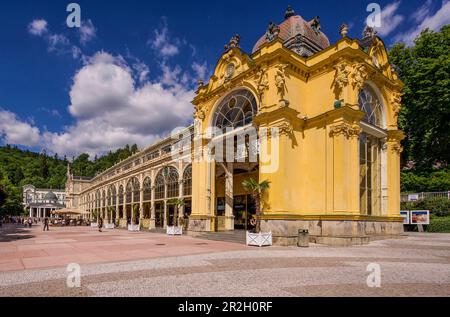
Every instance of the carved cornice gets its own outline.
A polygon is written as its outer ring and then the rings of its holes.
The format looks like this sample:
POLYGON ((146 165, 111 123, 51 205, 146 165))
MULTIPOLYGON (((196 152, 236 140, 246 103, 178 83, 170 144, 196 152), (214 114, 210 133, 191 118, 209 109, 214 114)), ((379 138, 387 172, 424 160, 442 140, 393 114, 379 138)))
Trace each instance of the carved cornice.
POLYGON ((342 135, 343 135, 347 138, 357 138, 361 134, 362 130, 360 126, 356 124, 343 123, 341 124, 330 127, 330 136, 332 137, 336 137, 342 135))

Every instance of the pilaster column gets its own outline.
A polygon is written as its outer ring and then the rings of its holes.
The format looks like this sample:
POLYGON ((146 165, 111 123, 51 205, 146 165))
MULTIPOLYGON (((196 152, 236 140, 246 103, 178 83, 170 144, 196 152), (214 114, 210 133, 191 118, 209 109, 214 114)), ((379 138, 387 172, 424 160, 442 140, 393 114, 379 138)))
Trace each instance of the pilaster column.
POLYGON ((127 221, 126 199, 126 184, 124 188, 123 199, 123 220, 127 221))
POLYGON ((359 180, 360 174, 358 148, 358 142, 361 129, 358 123, 350 121, 344 119, 328 127, 329 135, 329 141, 331 152, 329 157, 332 159, 332 169, 330 174, 332 182, 332 198, 330 201, 332 204, 330 212, 340 214, 356 214, 360 213, 359 198, 359 180))
POLYGON ((156 220, 155 201, 155 185, 154 187, 156 175, 154 170, 152 170, 151 173, 151 199, 150 214, 151 212, 150 221, 150 226, 149 228, 150 230, 155 228, 156 226, 156 220))
POLYGON ((164 198, 165 196, 164 205, 164 228, 166 229, 168 225, 168 208, 167 203, 168 191, 168 187, 166 183, 165 188, 165 193, 164 198))
POLYGON ((400 185, 400 157, 403 150, 401 142, 405 137, 404 132, 397 130, 388 131, 388 135, 386 144, 387 146, 387 167, 388 173, 387 180, 388 186, 387 211, 387 215, 391 217, 398 217, 400 214, 400 194, 401 190, 400 185))
POLYGON ((225 230, 234 230, 234 216, 233 212, 234 198, 234 188, 233 179, 234 163, 228 163, 225 170, 226 173, 225 182, 225 230))
POLYGON ((139 201, 140 219, 140 223, 142 223, 144 218, 143 213, 144 215, 144 191, 143 186, 141 186, 140 193, 139 201))
POLYGON ((116 194, 115 198, 116 200, 116 204, 115 209, 116 207, 115 214, 116 216, 115 219, 118 223, 120 220, 118 216, 119 216, 119 201, 120 201, 118 192, 118 188, 116 186, 116 194))

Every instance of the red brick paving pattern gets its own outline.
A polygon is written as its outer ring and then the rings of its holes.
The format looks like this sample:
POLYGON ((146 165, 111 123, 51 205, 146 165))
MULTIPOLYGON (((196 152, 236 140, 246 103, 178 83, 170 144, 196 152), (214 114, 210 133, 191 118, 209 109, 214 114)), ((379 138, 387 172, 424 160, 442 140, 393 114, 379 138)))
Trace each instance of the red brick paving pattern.
POLYGON ((232 243, 209 241, 205 244, 199 244, 199 240, 188 237, 170 237, 159 234, 151 234, 147 232, 137 233, 130 233, 124 230, 112 230, 101 233, 97 230, 87 227, 52 228, 50 232, 43 232, 40 226, 29 229, 18 229, 14 226, 6 226, 0 235, 4 239, 0 239, 0 272, 15 271, 34 269, 43 269, 55 267, 64 267, 71 263, 88 264, 124 261, 163 257, 167 257, 245 249, 245 246, 232 243))
POLYGON ((146 233, 131 233, 120 230, 101 233, 92 228, 74 228, 54 229, 49 233, 43 233, 40 228, 15 232, 10 230, 5 234, 0 233, 0 296, 206 296, 233 297, 302 296, 450 296, 450 235, 424 234, 412 234, 407 239, 378 241, 367 246, 348 248, 336 248, 313 245, 309 248, 284 248, 278 247, 259 249, 229 243, 198 240, 190 237, 175 237, 146 233), (81 289, 67 289, 65 266, 73 262, 81 264, 83 275, 81 289), (368 263, 380 263, 382 270, 382 287, 373 289, 366 286, 368 263))

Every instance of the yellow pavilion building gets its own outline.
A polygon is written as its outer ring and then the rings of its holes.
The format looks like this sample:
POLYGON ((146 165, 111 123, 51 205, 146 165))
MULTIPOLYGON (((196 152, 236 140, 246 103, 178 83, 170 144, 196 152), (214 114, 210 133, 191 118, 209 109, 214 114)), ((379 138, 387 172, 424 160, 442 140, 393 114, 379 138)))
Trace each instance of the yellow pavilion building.
POLYGON ((226 47, 208 83, 200 82, 193 104, 195 108, 195 123, 178 138, 169 138, 142 151, 91 180, 80 180, 79 190, 74 192, 76 178, 69 177, 68 188, 73 190, 68 195, 87 211, 99 211, 108 219, 116 219, 125 227, 128 218, 136 219, 145 230, 172 224, 174 212, 169 200, 175 198, 185 199, 183 213, 189 233, 252 229, 256 206, 250 194, 243 189, 242 182, 249 178, 270 182, 270 187, 262 197, 262 232, 272 232, 275 245, 296 245, 299 229, 308 229, 313 242, 336 245, 361 244, 375 239, 398 236, 403 233, 403 220, 400 216, 400 166, 401 142, 404 137, 397 124, 403 85, 389 61, 384 43, 368 26, 361 39, 349 38, 346 24, 340 27, 341 39, 332 45, 322 31, 319 17, 307 21, 289 7, 281 24, 270 23, 266 32, 256 43, 250 55, 240 49, 240 37, 235 35, 226 47), (204 153, 217 154, 224 149, 233 149, 232 160, 204 159, 204 153), (188 154, 174 158, 174 148, 179 152, 182 139, 191 141, 188 154), (244 133, 244 148, 235 145, 244 133), (256 142, 249 131, 257 131, 258 138, 256 142), (257 153, 256 160, 250 160, 252 149, 257 153), (139 208, 132 208, 134 202, 139 208))

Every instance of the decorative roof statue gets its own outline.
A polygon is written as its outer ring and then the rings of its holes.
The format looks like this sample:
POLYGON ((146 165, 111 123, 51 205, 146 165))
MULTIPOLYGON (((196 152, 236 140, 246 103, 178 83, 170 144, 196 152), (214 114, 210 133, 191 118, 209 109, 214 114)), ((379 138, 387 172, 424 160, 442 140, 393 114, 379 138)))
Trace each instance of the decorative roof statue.
POLYGON ((292 6, 289 5, 285 13, 285 20, 289 19, 290 17, 295 16, 295 12, 292 7, 292 6))
POLYGON ((340 28, 339 32, 342 37, 343 38, 347 37, 347 36, 349 29, 348 25, 344 23, 344 24, 341 25, 340 28))
POLYGON ((321 31, 320 17, 318 16, 316 16, 313 20, 311 25, 312 29, 317 33, 315 34, 319 34, 321 31))
POLYGON ((373 38, 377 33, 378 32, 374 31, 374 28, 367 25, 364 30, 363 33, 363 39, 369 38, 373 38))
POLYGON ((231 38, 231 39, 227 45, 225 45, 225 50, 227 51, 233 48, 240 48, 239 42, 240 44, 240 39, 241 39, 239 35, 235 35, 235 36, 231 38))
POLYGON ((204 87, 205 85, 205 83, 203 79, 199 79, 197 82, 197 87, 200 88, 204 87))
POLYGON ((277 38, 280 32, 280 27, 276 24, 272 22, 270 22, 268 28, 267 32, 266 33, 266 39, 270 42, 277 38))

